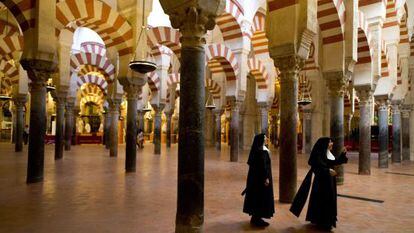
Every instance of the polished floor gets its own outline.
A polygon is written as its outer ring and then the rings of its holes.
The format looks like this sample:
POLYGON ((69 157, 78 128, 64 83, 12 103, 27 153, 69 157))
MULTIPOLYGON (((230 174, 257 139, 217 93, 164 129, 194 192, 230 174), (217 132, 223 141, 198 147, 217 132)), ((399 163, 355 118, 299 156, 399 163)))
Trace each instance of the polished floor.
MULTIPOLYGON (((120 145, 118 158, 109 158, 109 152, 99 145, 74 146, 71 152, 65 152, 63 161, 54 161, 53 145, 46 146, 45 170, 45 179, 44 183, 25 185, 27 157, 27 147, 23 153, 15 153, 10 143, 0 143, 0 232, 12 233, 16 232, 29 233, 45 232, 49 233, 118 232, 126 233, 131 232, 147 233, 156 232, 169 233, 174 232, 176 202, 177 144, 170 149, 162 148, 162 155, 152 155, 153 147, 149 142, 142 151, 138 151, 137 172, 133 174, 124 174, 124 146, 120 145)), ((376 233, 385 232, 389 233, 414 232, 414 162, 392 165, 387 169, 377 169, 374 154, 372 164, 372 176, 357 176, 357 155, 352 153, 350 163, 346 165, 345 184, 337 190, 341 194, 385 201, 383 203, 340 197, 338 199, 339 223, 334 232, 343 232, 360 233, 369 232, 376 233)), ((238 163, 229 163, 228 148, 224 145, 222 152, 218 153, 213 149, 207 149, 205 172, 205 232, 223 233, 252 232, 276 232, 280 233, 321 232, 304 220, 304 214, 298 219, 288 212, 289 205, 276 203, 276 216, 270 220, 271 225, 266 229, 257 229, 249 227, 249 217, 242 213, 243 198, 240 194, 244 187, 247 169, 245 152, 238 163)), ((298 186, 307 172, 306 155, 298 155, 298 186)), ((278 191, 278 155, 273 150, 273 171, 276 199, 278 191)))

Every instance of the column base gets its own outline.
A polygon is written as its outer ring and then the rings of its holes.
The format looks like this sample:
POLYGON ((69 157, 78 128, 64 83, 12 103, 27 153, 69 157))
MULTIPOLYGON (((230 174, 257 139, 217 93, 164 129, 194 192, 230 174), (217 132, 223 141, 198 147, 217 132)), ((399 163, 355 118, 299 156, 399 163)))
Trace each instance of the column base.
POLYGON ((194 226, 180 225, 176 225, 175 232, 176 233, 203 233, 204 231, 203 226, 194 226))
POLYGON ((44 179, 42 175, 41 177, 39 177, 27 178, 26 182, 27 184, 34 183, 38 183, 43 181, 44 179))

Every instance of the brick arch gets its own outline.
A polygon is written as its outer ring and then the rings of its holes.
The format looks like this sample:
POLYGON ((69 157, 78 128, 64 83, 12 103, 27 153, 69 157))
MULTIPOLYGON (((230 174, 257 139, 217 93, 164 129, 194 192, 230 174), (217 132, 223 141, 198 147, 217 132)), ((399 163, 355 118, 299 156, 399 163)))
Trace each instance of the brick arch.
POLYGON ((305 62, 305 64, 302 70, 303 71, 314 71, 319 69, 317 65, 316 66, 315 55, 315 46, 313 42, 312 42, 310 46, 310 50, 308 59, 305 62))
POLYGON ((248 65, 250 72, 254 77, 256 81, 257 88, 260 90, 267 89, 268 87, 267 83, 269 78, 268 71, 267 73, 266 68, 260 60, 255 58, 250 58, 248 61, 248 65))
POLYGON ((381 77, 389 77, 389 71, 388 62, 388 58, 386 54, 386 51, 382 50, 381 53, 381 77))
POLYGON ((326 45, 334 43, 341 42, 344 40, 344 34, 343 36, 345 17, 345 6, 342 0, 318 0, 318 4, 317 15, 319 26, 321 30, 322 39, 323 45, 326 45))
POLYGON ((8 22, 2 19, 0 19, 0 35, 5 36, 10 36, 19 35, 21 34, 20 31, 19 27, 10 22, 8 22))
POLYGON ((398 25, 397 13, 396 4, 394 0, 386 0, 387 4, 386 5, 386 17, 385 21, 383 25, 383 28, 387 28, 395 26, 399 26, 398 25))
POLYGON ((94 95, 98 96, 104 99, 105 93, 98 85, 91 83, 85 83, 82 85, 84 85, 81 89, 81 97, 84 97, 90 95, 94 95))
MULTIPOLYGON (((170 95, 171 95, 170 91, 168 91, 166 97, 166 103, 170 103, 170 95)), ((181 90, 177 89, 175 91, 175 99, 177 99, 180 95, 180 91, 181 90)))
POLYGON ((80 105, 84 105, 89 102, 92 102, 98 105, 98 106, 103 105, 103 100, 100 96, 94 95, 87 95, 89 96, 82 97, 80 103, 80 105))
POLYGON ((77 85, 79 88, 86 83, 93 84, 99 87, 103 93, 107 93, 107 90, 108 84, 105 79, 97 75, 89 74, 90 75, 78 76, 77 83, 77 85))
POLYGON ((271 108, 274 109, 278 109, 279 107, 279 99, 277 95, 275 93, 275 95, 272 102, 271 108))
POLYGON ((214 100, 215 99, 220 99, 221 97, 221 88, 219 84, 213 80, 211 79, 206 79, 205 82, 205 84, 207 88, 211 94, 214 100))
POLYGON ((216 18, 216 23, 217 25, 220 29, 222 33, 224 41, 229 41, 235 39, 242 38, 243 36, 241 25, 242 25, 243 15, 243 10, 236 0, 226 0, 225 12, 221 15, 216 18))
POLYGON ((255 54, 256 55, 269 53, 268 46, 269 41, 268 40, 266 36, 265 27, 265 17, 266 17, 264 13, 260 11, 257 11, 253 19, 252 32, 253 32, 252 39, 251 38, 253 50, 255 54))
POLYGON ((173 74, 169 74, 167 82, 167 86, 169 87, 175 84, 179 84, 180 82, 180 73, 171 73, 173 74))
POLYGON ((358 59, 356 65, 371 64, 372 59, 371 57, 371 53, 369 45, 369 34, 368 25, 365 18, 363 13, 360 10, 359 15, 358 36, 358 46, 357 50, 358 54, 358 59))
POLYGON ((14 59, 19 60, 22 53, 23 48, 24 40, 23 36, 18 35, 15 35, 11 36, 5 36, 0 38, 0 56, 1 58, 9 60, 10 59, 14 59), (17 54, 14 52, 18 52, 17 54))
POLYGON ((81 46, 81 51, 82 51, 86 53, 91 53, 98 54, 102 56, 105 56, 106 54, 106 49, 105 45, 104 45, 100 43, 90 41, 86 41, 86 42, 81 43, 80 48, 81 46))
POLYGON ((400 45, 407 45, 409 44, 409 40, 407 24, 407 14, 406 14, 401 18, 400 29, 400 45))
POLYGON ((158 50, 159 45, 162 45, 167 47, 173 51, 175 55, 179 58, 181 54, 181 45, 180 41, 181 33, 177 30, 169 27, 165 27, 159 26, 161 27, 157 27, 151 28, 148 32, 148 44, 151 48, 153 55, 154 53, 156 54, 159 49, 158 50))
POLYGON ((212 60, 213 59, 219 62, 220 63, 223 70, 226 75, 226 78, 227 82, 235 82, 239 73, 239 65, 237 60, 231 49, 227 47, 223 44, 212 44, 207 46, 206 53, 206 61, 208 62, 212 60))
POLYGON ((23 33, 29 29, 34 28, 35 24, 35 14, 34 10, 36 6, 36 1, 30 0, 5 0, 1 2, 10 10, 10 11, 16 20, 20 28, 23 33))
POLYGON ((56 4, 56 17, 57 21, 56 36, 59 36, 61 30, 67 27, 71 22, 75 22, 77 26, 87 27, 95 31, 103 40, 108 48, 115 46, 117 49, 120 56, 128 55, 132 53, 133 37, 133 33, 131 25, 118 12, 102 1, 94 0, 67 0, 65 1, 61 1, 56 4))
POLYGON ((8 87, 14 84, 17 84, 19 80, 19 71, 16 67, 5 60, 1 59, 0 62, 0 72, 2 72, 3 73, 5 77, 3 78, 4 82, 1 83, 8 87))
POLYGON ((161 85, 160 79, 157 73, 155 72, 151 72, 148 76, 148 84, 151 91, 152 92, 158 92, 160 89, 160 83, 161 85))
POLYGON ((115 72, 115 68, 110 61, 110 60, 105 57, 98 54, 90 53, 86 53, 80 52, 82 53, 77 53, 72 55, 70 60, 70 64, 71 72, 78 72, 81 66, 84 65, 91 65, 96 67, 103 71, 107 76, 108 78, 107 82, 110 83, 114 80, 115 72))

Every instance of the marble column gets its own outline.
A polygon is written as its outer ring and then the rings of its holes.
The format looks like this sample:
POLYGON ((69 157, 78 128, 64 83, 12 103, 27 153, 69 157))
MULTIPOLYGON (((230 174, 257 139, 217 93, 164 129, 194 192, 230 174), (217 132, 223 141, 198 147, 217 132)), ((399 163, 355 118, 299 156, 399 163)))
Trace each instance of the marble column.
POLYGON ((278 136, 278 115, 273 115, 272 118, 272 124, 273 140, 273 144, 276 148, 278 145, 278 139, 279 141, 278 136))
POLYGON ((407 161, 410 160, 410 115, 411 109, 412 109, 410 105, 403 105, 401 113, 402 121, 402 131, 401 129, 402 137, 402 159, 403 161, 407 161))
POLYGON ((182 47, 181 52, 180 108, 179 115, 179 131, 178 166, 177 209, 175 233, 199 233, 204 232, 203 228, 204 222, 204 152, 205 148, 204 141, 205 91, 205 47, 206 42, 205 37, 207 30, 212 30, 215 25, 215 17, 223 12, 224 8, 224 1, 198 0, 181 4, 180 7, 175 7, 166 0, 160 0, 161 4, 166 12, 170 17, 173 27, 179 29, 182 35, 181 40, 182 47))
POLYGON ((172 124, 172 119, 173 111, 168 111, 170 112, 165 112, 167 124, 166 135, 167 133, 166 138, 166 142, 167 148, 170 148, 171 146, 171 142, 172 132, 171 128, 172 124))
POLYGON ((392 144, 392 154, 391 159, 392 163, 400 163, 401 161, 401 120, 400 101, 392 101, 392 132, 392 144))
POLYGON ((162 121, 162 117, 164 106, 164 104, 160 104, 157 106, 153 106, 154 112, 155 110, 154 121, 154 154, 161 154, 161 147, 162 121))
POLYGON ((379 100, 378 103, 378 125, 379 129, 378 142, 379 146, 378 161, 378 167, 381 168, 388 168, 388 161, 389 153, 388 149, 389 145, 388 119, 388 108, 389 104, 387 100, 379 100))
POLYGON ((223 112, 224 111, 220 109, 217 109, 213 110, 215 122, 215 146, 216 150, 221 151, 221 116, 223 112))
POLYGON ((297 132, 298 92, 298 80, 299 72, 304 64, 304 60, 294 54, 287 56, 274 58, 275 66, 278 67, 281 72, 280 79, 280 120, 279 167, 279 201, 283 203, 291 203, 296 193, 297 181, 297 132))
POLYGON ((240 123, 239 119, 240 115, 239 111, 241 103, 234 98, 233 97, 230 101, 231 111, 230 132, 230 161, 232 162, 236 162, 238 161, 239 147, 239 127, 240 123))
POLYGON ((65 143, 65 127, 65 109, 67 92, 57 92, 55 97, 56 107, 56 124, 55 145, 55 160, 58 160, 63 158, 63 151, 65 143))
POLYGON ((74 112, 73 107, 74 109, 74 104, 75 98, 71 97, 69 97, 66 102, 65 121, 65 131, 64 129, 65 135, 65 150, 67 151, 71 151, 72 137, 74 125, 74 112))
MULTIPOLYGON (((345 77, 342 71, 337 72, 325 72, 324 77, 327 81, 328 86, 329 90, 330 108, 330 136, 333 141, 333 147, 332 152, 335 156, 339 156, 342 152, 344 147, 344 90, 346 86, 346 82, 345 77)), ((340 185, 344 183, 344 165, 334 167, 338 175, 336 176, 337 184, 340 185)))
POLYGON ((12 144, 15 144, 16 143, 17 135, 17 111, 16 106, 12 106, 11 113, 12 111, 12 123, 11 140, 12 144))
POLYGON ((372 104, 372 92, 371 87, 366 87, 364 88, 359 88, 357 89, 359 100, 360 117, 359 124, 359 163, 358 170, 360 175, 371 175, 371 118, 372 110, 371 112, 372 104))
POLYGON ((144 132, 144 122, 145 124, 144 120, 145 121, 144 117, 145 113, 143 110, 138 110, 138 116, 137 114, 138 120, 138 129, 144 132))
POLYGON ((346 127, 345 128, 346 132, 345 130, 345 136, 346 140, 349 140, 351 135, 352 129, 352 124, 353 114, 349 113, 344 116, 345 122, 346 127))
POLYGON ((125 172, 136 172, 136 156, 137 148, 136 150, 137 132, 137 105, 140 91, 140 87, 138 85, 130 84, 125 84, 121 81, 123 88, 127 95, 127 120, 126 125, 127 123, 126 132, 126 149, 125 156, 126 154, 125 165, 125 172))
POLYGON ((269 136, 268 133, 268 110, 269 105, 267 103, 263 102, 259 103, 258 104, 260 114, 260 118, 261 126, 260 124, 261 133, 263 133, 269 136))
POLYGON ((303 153, 309 155, 310 155, 312 147, 312 110, 308 108, 305 108, 303 112, 303 153))
POLYGON ((108 109, 105 115, 105 119, 104 134, 104 141, 105 147, 106 149, 110 149, 110 131, 112 119, 109 111, 108 109))
POLYGON ((13 100, 16 110, 16 119, 15 117, 16 123, 16 129, 15 136, 16 134, 15 148, 15 152, 21 152, 23 148, 23 136, 25 124, 24 119, 24 113, 25 115, 24 108, 25 104, 27 100, 27 96, 23 94, 20 94, 13 98, 13 100))
POLYGON ((245 112, 246 112, 245 107, 240 107, 239 110, 239 126, 238 130, 239 140, 238 139, 239 150, 243 150, 244 144, 244 123, 246 115, 245 112))
POLYGON ((80 113, 80 107, 78 106, 74 106, 73 109, 73 121, 72 125, 73 125, 72 131, 72 135, 71 144, 73 146, 77 145, 77 127, 76 123, 80 113))
POLYGON ((207 147, 211 147, 214 146, 214 128, 210 126, 213 125, 213 114, 212 109, 206 109, 205 114, 205 144, 207 147))
POLYGON ((21 60, 21 65, 27 72, 28 77, 31 81, 30 86, 30 123, 29 142, 28 155, 27 176, 26 183, 34 183, 43 181, 44 165, 44 154, 46 127, 46 93, 47 95, 46 85, 47 81, 55 70, 56 66, 53 62, 41 60, 21 60))
POLYGON ((110 136, 110 157, 117 157, 118 147, 118 130, 119 112, 119 108, 121 103, 121 99, 110 99, 108 100, 110 108, 109 112, 111 116, 111 122, 110 133, 109 138, 110 136))

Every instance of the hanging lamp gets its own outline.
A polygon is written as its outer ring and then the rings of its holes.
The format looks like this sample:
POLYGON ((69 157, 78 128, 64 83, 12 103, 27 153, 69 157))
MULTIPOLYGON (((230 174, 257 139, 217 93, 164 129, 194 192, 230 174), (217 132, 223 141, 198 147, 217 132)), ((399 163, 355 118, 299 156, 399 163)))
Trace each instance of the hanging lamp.
POLYGON ((129 62, 129 68, 134 71, 143 74, 148 73, 154 71, 157 67, 157 66, 153 60, 150 51, 148 51, 148 47, 146 41, 148 37, 147 36, 147 27, 145 24, 145 0, 143 0, 142 20, 142 24, 140 33, 139 35, 137 44, 136 49, 133 60, 129 62))
POLYGON ((211 93, 208 92, 208 96, 205 107, 207 108, 205 109, 211 109, 211 110, 216 108, 215 103, 214 105, 214 101, 212 97, 211 93))
POLYGON ((298 101, 298 105, 305 106, 311 103, 312 102, 309 94, 307 93, 306 89, 306 82, 303 77, 299 85, 300 85, 299 92, 298 101))
POLYGON ((149 105, 149 103, 148 101, 142 111, 146 113, 147 112, 151 111, 151 109, 149 105))

